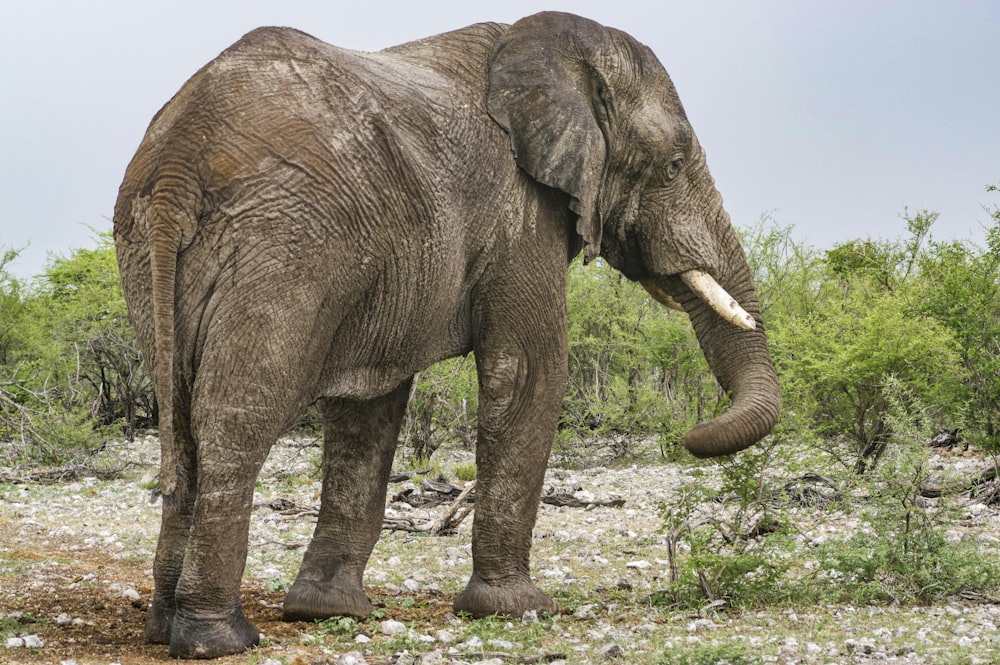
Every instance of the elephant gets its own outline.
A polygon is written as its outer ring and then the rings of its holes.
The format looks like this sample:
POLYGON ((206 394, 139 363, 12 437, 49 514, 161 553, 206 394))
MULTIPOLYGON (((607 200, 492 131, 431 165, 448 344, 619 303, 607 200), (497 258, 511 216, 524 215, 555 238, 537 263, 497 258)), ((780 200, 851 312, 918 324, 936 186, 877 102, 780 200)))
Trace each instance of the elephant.
POLYGON ((478 376, 477 495, 472 530, 473 571, 453 607, 477 617, 555 611, 556 605, 530 579, 531 538, 567 375, 566 278, 571 259, 602 260, 664 304, 686 311, 711 369, 733 400, 724 414, 695 426, 684 438, 688 450, 700 457, 733 454, 766 436, 779 416, 780 396, 749 265, 674 86, 654 53, 629 35, 577 16, 547 11, 509 24, 483 23, 372 53, 340 49, 290 28, 259 28, 247 34, 192 76, 154 117, 125 173, 114 210, 114 234, 123 292, 159 404, 161 524, 153 566, 155 589, 143 633, 149 642, 168 644, 171 657, 211 659, 256 645, 259 633, 242 612, 239 587, 246 560, 254 483, 271 445, 313 404, 324 420, 322 487, 317 525, 282 609, 286 620, 368 616, 373 610, 361 584, 364 568, 380 533, 387 483, 413 376, 435 362, 473 352, 478 376))

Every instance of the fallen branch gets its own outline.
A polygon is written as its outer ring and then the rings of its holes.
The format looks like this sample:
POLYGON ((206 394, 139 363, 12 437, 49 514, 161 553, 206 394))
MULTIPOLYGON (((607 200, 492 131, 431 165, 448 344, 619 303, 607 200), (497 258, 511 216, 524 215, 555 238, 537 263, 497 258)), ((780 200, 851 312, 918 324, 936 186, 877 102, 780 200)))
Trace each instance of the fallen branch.
POLYGON ((559 507, 585 508, 592 507, 621 507, 625 505, 625 500, 620 498, 606 499, 595 499, 586 501, 582 501, 572 494, 568 492, 563 492, 556 491, 543 495, 542 503, 559 507))
POLYGON ((430 531, 431 535, 439 535, 447 533, 454 533, 463 520, 473 511, 474 505, 469 497, 476 487, 478 481, 473 481, 462 491, 442 518, 436 521, 430 531))
POLYGON ((415 470, 397 473, 390 476, 389 481, 391 483, 406 482, 404 481, 410 480, 416 476, 421 475, 427 475, 431 470, 430 466, 426 469, 420 470, 415 470))
POLYGON ((566 659, 568 655, 560 653, 553 653, 529 656, 523 656, 502 652, 483 652, 475 654, 480 658, 486 660, 495 659, 528 665, 532 665, 536 663, 553 662, 566 659))
POLYGON ((939 484, 929 481, 922 484, 919 491, 920 495, 926 498, 936 498, 946 495, 958 493, 973 489, 997 478, 998 474, 998 461, 994 458, 974 475, 968 479, 945 484, 939 484))
POLYGON ((71 464, 59 467, 22 472, 0 472, 0 483, 18 484, 35 483, 55 483, 71 481, 86 477, 91 477, 101 480, 110 480, 118 478, 131 464, 127 463, 120 466, 108 469, 99 469, 81 464, 71 464))

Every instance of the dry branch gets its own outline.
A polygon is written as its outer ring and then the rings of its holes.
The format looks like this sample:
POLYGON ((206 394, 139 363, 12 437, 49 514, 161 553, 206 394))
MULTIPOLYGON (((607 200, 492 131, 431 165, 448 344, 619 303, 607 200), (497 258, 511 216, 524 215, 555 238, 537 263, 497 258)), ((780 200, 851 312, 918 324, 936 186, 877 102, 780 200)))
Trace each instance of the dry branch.
POLYGON ((997 478, 998 472, 998 461, 994 458, 970 478, 940 485, 929 480, 920 486, 920 495, 926 498, 937 498, 943 496, 971 490, 997 478))

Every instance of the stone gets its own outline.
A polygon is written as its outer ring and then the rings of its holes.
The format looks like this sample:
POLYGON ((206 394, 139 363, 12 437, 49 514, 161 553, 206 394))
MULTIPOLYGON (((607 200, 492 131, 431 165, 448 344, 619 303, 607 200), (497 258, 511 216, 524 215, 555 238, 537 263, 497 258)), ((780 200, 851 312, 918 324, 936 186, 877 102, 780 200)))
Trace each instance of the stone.
POLYGON ((34 649, 39 649, 44 647, 45 641, 37 635, 26 635, 22 638, 25 648, 34 649))
POLYGON ((390 636, 400 635, 406 632, 406 626, 401 622, 389 619, 384 621, 380 624, 379 631, 382 634, 390 636))
POLYGON ((613 643, 600 649, 599 654, 602 660, 615 660, 625 658, 625 651, 620 645, 613 643))

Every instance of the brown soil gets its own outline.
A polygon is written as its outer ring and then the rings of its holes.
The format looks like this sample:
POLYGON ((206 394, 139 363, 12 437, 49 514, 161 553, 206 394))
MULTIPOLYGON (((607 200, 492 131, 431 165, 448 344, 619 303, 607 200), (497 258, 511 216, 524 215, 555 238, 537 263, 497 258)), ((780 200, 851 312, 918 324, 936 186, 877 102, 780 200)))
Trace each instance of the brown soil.
MULTIPOLYGON (((143 626, 152 589, 144 570, 148 568, 147 562, 122 562, 102 558, 100 552, 73 552, 70 560, 61 552, 15 550, 7 560, 25 568, 20 573, 0 578, 0 623, 18 635, 36 635, 45 641, 43 649, 6 648, 0 643, 0 663, 58 663, 74 659, 78 665, 93 663, 120 663, 127 665, 172 662, 196 662, 170 660, 167 645, 148 645, 143 638, 143 626), (123 595, 120 588, 111 586, 115 583, 137 590, 142 599, 133 602, 123 595), (61 614, 83 621, 61 626, 54 619, 61 614)), ((267 638, 269 649, 285 644, 298 644, 302 634, 317 629, 312 623, 281 621, 281 603, 285 594, 244 584, 243 605, 245 613, 267 638)), ((400 621, 443 624, 453 599, 445 596, 415 596, 413 607, 386 606, 385 599, 389 594, 377 587, 368 590, 375 606, 383 608, 382 616, 400 621)), ((243 654, 211 661, 220 665, 247 662, 247 656, 243 654)), ((312 661, 298 652, 292 662, 296 665, 329 662, 328 658, 312 661)), ((372 621, 361 626, 363 632, 372 633, 377 630, 378 622, 372 621)))

